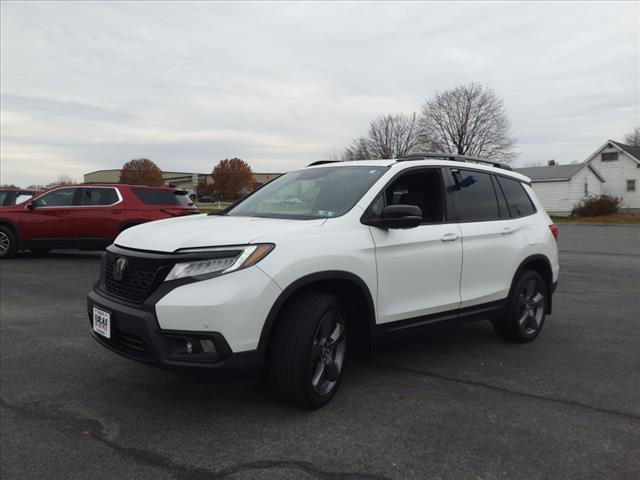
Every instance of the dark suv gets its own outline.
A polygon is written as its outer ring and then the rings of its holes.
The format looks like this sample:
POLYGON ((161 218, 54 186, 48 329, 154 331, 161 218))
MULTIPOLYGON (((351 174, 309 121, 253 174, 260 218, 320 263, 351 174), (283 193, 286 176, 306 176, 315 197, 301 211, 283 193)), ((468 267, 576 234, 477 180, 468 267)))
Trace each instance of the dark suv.
POLYGON ((0 259, 12 257, 19 249, 28 249, 35 253, 45 253, 54 248, 101 249, 112 243, 118 234, 131 226, 155 220, 198 213, 189 196, 187 191, 168 187, 155 187, 140 185, 116 184, 81 184, 56 187, 39 194, 29 201, 18 205, 0 207, 0 259))

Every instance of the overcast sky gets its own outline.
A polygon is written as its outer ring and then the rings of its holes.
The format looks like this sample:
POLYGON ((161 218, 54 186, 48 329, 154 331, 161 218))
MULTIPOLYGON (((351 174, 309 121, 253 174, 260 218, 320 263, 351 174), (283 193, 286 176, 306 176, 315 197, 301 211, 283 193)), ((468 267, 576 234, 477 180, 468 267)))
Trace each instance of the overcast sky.
POLYGON ((478 3, 363 3, 179 3, 3 2, 1 8, 1 183, 31 184, 48 183, 64 172, 81 181, 83 172, 119 167, 131 158, 149 157, 165 170, 210 172, 219 159, 236 156, 247 160, 255 171, 284 171, 296 168, 344 148, 354 137, 365 133, 369 121, 381 113, 418 111, 435 92, 473 81, 491 86, 504 100, 520 152, 517 165, 554 159, 562 163, 583 160, 608 138, 620 139, 640 122, 640 3, 478 3))

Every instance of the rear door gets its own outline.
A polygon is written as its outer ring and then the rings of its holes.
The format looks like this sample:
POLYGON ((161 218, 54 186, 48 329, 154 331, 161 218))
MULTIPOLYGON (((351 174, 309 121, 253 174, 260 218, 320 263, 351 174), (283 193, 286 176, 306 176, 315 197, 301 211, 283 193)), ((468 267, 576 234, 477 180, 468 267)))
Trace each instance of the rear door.
POLYGON ((456 310, 460 302, 459 288, 462 259, 462 249, 459 226, 455 223, 448 223, 445 214, 444 188, 440 168, 421 168, 410 170, 400 175, 387 186, 370 208, 371 215, 378 215, 385 205, 406 204, 419 206, 423 213, 423 223, 417 227, 409 229, 384 229, 369 226, 374 242, 378 276, 378 323, 386 323, 443 312, 456 310))
POLYGON ((508 295, 513 275, 519 263, 525 244, 524 233, 520 225, 510 217, 502 192, 491 174, 483 171, 460 168, 449 168, 447 178, 450 194, 462 235, 463 260, 462 275, 460 286, 461 308, 488 303, 505 299, 508 295))
POLYGON ((124 218, 121 193, 114 187, 100 187, 92 186, 79 188, 78 206, 72 211, 71 216, 74 227, 75 235, 81 243, 88 247, 92 244, 109 243, 117 236, 124 218))

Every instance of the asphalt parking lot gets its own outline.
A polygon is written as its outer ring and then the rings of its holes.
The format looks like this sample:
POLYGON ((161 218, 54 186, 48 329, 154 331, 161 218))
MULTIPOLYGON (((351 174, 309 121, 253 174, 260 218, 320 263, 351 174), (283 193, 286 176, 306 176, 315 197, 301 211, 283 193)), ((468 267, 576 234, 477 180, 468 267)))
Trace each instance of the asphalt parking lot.
POLYGON ((370 362, 351 363, 338 395, 326 408, 313 412, 300 411, 277 402, 259 379, 209 380, 146 367, 117 356, 96 344, 88 332, 84 297, 98 271, 98 254, 55 252, 42 258, 25 254, 0 265, 1 478, 6 479, 56 478, 99 479, 418 479, 640 479, 640 226, 560 226, 561 276, 553 311, 540 337, 529 345, 509 345, 498 339, 488 321, 442 330, 380 349, 370 362))

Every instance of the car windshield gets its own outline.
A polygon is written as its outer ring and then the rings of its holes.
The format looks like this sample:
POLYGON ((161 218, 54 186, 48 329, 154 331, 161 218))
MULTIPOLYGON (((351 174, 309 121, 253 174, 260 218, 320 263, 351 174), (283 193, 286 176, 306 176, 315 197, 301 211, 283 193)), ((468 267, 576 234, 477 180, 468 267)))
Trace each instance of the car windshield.
POLYGON ((269 183, 226 212, 227 215, 298 219, 330 218, 340 216, 350 210, 362 196, 382 175, 387 167, 355 166, 337 166, 307 169, 288 173, 269 183))

